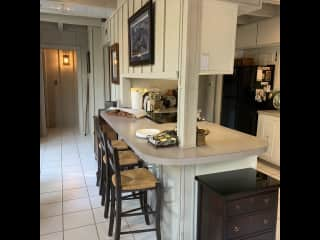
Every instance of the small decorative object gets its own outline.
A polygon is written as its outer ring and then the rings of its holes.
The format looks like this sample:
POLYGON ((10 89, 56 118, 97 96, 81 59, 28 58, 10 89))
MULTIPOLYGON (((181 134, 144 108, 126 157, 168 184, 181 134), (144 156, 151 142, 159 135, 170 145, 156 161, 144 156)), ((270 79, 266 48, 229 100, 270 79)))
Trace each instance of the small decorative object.
POLYGON ((148 137, 148 143, 149 143, 156 147, 165 147, 174 146, 178 145, 178 141, 177 132, 174 130, 165 130, 156 135, 148 137))
POLYGON ((209 130, 205 129, 203 129, 197 128, 196 144, 198 146, 202 146, 206 144, 205 137, 209 134, 209 130))
POLYGON ((133 15, 128 19, 128 25, 129 37, 128 35, 129 43, 129 65, 132 66, 139 65, 154 64, 154 33, 153 12, 153 8, 152 1, 150 0, 140 9, 133 15))
POLYGON ((112 83, 117 84, 119 84, 119 47, 118 43, 114 43, 109 49, 110 57, 110 65, 111 79, 112 83))
POLYGON ((275 109, 280 110, 280 91, 277 91, 275 94, 274 92, 273 103, 274 108, 277 108, 275 109))

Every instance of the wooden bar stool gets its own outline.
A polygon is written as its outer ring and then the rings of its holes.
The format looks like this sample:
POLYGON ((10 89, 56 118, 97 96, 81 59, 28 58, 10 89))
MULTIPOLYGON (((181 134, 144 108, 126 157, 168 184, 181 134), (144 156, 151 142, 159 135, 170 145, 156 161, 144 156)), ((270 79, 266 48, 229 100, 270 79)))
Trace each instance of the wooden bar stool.
MULTIPOLYGON (((104 218, 108 218, 109 213, 110 199, 110 189, 112 172, 109 166, 110 156, 109 156, 107 151, 106 150, 106 142, 108 138, 106 134, 102 132, 101 131, 99 139, 100 139, 101 144, 100 145, 102 158, 103 170, 104 174, 103 175, 104 180, 102 185, 100 185, 104 188, 102 191, 104 194, 102 200, 102 205, 106 205, 105 206, 104 218)), ((134 152, 128 149, 126 149, 117 141, 111 140, 109 139, 113 148, 118 150, 119 154, 119 162, 121 170, 126 169, 130 169, 136 167, 142 166, 143 164, 142 162, 134 152)))
POLYGON ((109 165, 112 172, 111 183, 111 203, 109 228, 108 235, 112 237, 113 231, 114 219, 116 219, 115 230, 115 240, 119 240, 121 234, 139 233, 152 231, 156 231, 157 240, 161 240, 160 223, 160 183, 152 173, 145 168, 137 168, 121 171, 120 160, 120 151, 112 147, 111 141, 107 140, 107 154, 110 158, 109 165), (151 214, 155 215, 156 228, 145 229, 121 232, 121 218, 126 217, 144 215, 147 226, 150 225, 149 218, 150 213, 151 214), (122 212, 122 200, 138 199, 139 197, 141 207, 122 212), (156 207, 155 211, 151 209, 147 202, 147 192, 151 190, 156 190, 156 207), (123 197, 122 193, 132 192, 133 194, 129 197, 123 197), (132 213, 139 210, 142 212, 132 213))

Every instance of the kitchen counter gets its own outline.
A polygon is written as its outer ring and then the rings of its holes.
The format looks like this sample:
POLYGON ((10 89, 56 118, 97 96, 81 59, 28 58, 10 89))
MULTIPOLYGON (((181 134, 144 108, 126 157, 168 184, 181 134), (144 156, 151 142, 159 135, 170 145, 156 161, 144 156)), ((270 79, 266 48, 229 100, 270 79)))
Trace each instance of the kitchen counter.
POLYGON ((280 110, 259 110, 258 113, 259 114, 272 115, 270 116, 280 117, 280 110))
MULTIPOLYGON (((257 167, 257 157, 267 149, 267 142, 256 137, 212 123, 204 121, 198 122, 198 127, 207 129, 211 132, 206 137, 207 145, 203 146, 185 149, 177 146, 161 148, 156 148, 148 143, 146 139, 140 139, 135 136, 136 130, 143 128, 155 128, 161 130, 166 130, 175 129, 177 123, 170 123, 158 124, 146 118, 140 119, 128 118, 108 115, 104 112, 101 112, 101 116, 118 134, 120 138, 123 138, 132 149, 140 158, 146 162, 152 172, 156 175, 160 182, 162 187, 161 212, 161 236, 162 240, 196 240, 197 198, 198 187, 194 179, 200 175, 257 167)), ((155 198, 153 194, 148 194, 149 198, 148 201, 153 207, 155 198)))
POLYGON ((182 165, 203 164, 229 160, 233 160, 253 155, 259 155, 266 151, 267 145, 266 141, 250 135, 212 123, 204 121, 197 124, 201 128, 207 129, 211 132, 206 137, 206 145, 199 147, 185 149, 177 147, 156 148, 150 144, 144 139, 140 139, 135 136, 136 130, 143 128, 155 128, 161 130, 175 129, 176 125, 175 123, 170 123, 158 124, 146 118, 140 119, 127 118, 107 115, 105 112, 101 112, 101 116, 136 153, 142 159, 150 163, 165 165, 182 165))

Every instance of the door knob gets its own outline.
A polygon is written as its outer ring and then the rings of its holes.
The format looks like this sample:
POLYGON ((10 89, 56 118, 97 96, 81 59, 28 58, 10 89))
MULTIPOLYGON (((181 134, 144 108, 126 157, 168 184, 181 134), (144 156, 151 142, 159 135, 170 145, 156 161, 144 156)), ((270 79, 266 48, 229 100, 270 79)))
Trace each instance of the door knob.
POLYGON ((58 80, 54 80, 54 85, 57 86, 58 84, 58 80))

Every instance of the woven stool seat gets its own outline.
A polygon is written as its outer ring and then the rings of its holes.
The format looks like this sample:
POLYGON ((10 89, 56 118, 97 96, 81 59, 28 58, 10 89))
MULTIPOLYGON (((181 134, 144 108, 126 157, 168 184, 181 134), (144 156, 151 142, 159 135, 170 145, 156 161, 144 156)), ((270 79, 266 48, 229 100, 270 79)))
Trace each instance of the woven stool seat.
MULTIPOLYGON (((130 150, 126 150, 124 151, 119 151, 119 162, 120 166, 130 165, 137 164, 138 164, 138 160, 139 160, 137 156, 130 150)), ((106 163, 107 157, 106 159, 106 155, 104 155, 103 158, 104 163, 106 163)))
MULTIPOLYGON (((153 174, 151 172, 144 168, 137 168, 135 169, 122 171, 120 172, 121 176, 121 189, 126 191, 135 190, 140 190, 154 188, 156 187, 157 180, 153 174)), ((112 177, 112 182, 115 187, 116 185, 116 178, 114 173, 112 177)))

